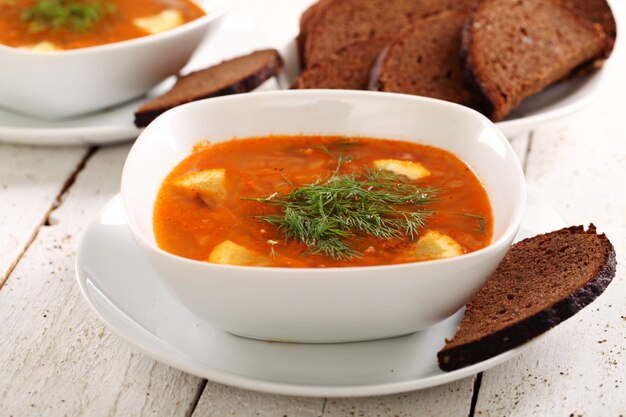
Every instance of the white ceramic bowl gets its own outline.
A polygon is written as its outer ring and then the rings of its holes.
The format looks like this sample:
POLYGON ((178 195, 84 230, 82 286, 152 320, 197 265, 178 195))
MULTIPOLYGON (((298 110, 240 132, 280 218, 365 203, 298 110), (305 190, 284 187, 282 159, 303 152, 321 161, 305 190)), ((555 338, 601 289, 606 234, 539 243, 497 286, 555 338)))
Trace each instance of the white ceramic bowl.
POLYGON ((36 117, 51 119, 69 117, 102 109, 138 97, 168 77, 178 72, 187 62, 207 32, 226 11, 226 0, 196 1, 206 11, 207 15, 166 32, 125 41, 97 46, 70 50, 50 52, 34 52, 0 45, 0 106, 36 117))
POLYGON ((175 297, 198 316, 231 333, 254 338, 306 342, 340 342, 383 338, 406 334, 428 327, 448 317, 460 308, 481 286, 507 251, 519 227, 525 201, 525 182, 519 162, 509 143, 491 122, 475 111, 455 104, 421 97, 383 93, 333 90, 310 90, 244 94, 201 101, 176 108, 162 115, 146 128, 131 150, 124 168, 122 180, 122 195, 132 234, 150 260, 159 276, 175 297), (167 253, 156 246, 152 224, 154 203, 163 179, 192 149, 197 142, 208 139, 215 142, 271 134, 317 134, 360 136, 405 140, 431 145, 451 151, 469 164, 483 181, 491 201, 494 217, 494 241, 486 248, 457 258, 389 266, 316 269, 298 269, 228 266, 190 260, 167 253))

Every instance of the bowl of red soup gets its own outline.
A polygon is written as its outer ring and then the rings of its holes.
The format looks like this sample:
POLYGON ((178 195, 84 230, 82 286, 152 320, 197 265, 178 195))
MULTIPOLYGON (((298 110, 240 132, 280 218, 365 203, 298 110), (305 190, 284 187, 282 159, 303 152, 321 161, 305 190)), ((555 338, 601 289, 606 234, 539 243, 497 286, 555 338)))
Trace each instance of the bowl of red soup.
POLYGON ((112 106, 139 96, 182 68, 213 24, 227 10, 224 0, 197 1, 193 0, 12 0, 0 2, 0 102, 0 106, 33 116, 45 118, 64 118, 90 112, 112 106))
POLYGON ((127 157, 122 179, 122 195, 132 235, 151 261, 157 275, 176 298, 196 315, 231 333, 251 338, 304 342, 341 342, 393 337, 424 329, 452 315, 478 290, 506 253, 519 227, 525 200, 525 183, 521 167, 509 143, 491 122, 474 111, 451 103, 419 97, 368 92, 310 90, 273 92, 217 98, 181 106, 162 115, 142 133, 127 157))

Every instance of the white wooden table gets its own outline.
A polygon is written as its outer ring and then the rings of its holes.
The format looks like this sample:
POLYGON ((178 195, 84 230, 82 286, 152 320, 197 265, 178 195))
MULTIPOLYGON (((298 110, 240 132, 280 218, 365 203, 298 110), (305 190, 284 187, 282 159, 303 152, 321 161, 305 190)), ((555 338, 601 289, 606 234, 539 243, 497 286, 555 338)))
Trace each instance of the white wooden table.
MULTIPOLYGON (((563 121, 510 139, 524 165, 528 183, 539 197, 559 210, 571 225, 594 222, 602 232, 606 232, 616 247, 619 266, 616 278, 606 292, 590 307, 554 330, 516 359, 474 377, 427 390, 381 397, 349 399, 292 398, 245 391, 198 378, 161 364, 141 354, 116 337, 99 322, 80 295, 74 276, 74 262, 79 236, 100 209, 119 190, 120 172, 130 144, 100 148, 41 148, 0 144, 0 416, 291 416, 440 416, 444 417, 491 416, 558 416, 613 417, 626 416, 626 269, 626 192, 626 76, 626 55, 621 50, 613 63, 621 74, 594 105, 563 121)), ((271 45, 297 33, 297 17, 309 1, 282 0, 273 2, 241 1, 230 23, 264 29, 265 39, 237 39, 235 43, 244 48, 271 45)), ((220 49, 219 33, 215 41, 215 59, 239 53, 237 48, 220 49)))

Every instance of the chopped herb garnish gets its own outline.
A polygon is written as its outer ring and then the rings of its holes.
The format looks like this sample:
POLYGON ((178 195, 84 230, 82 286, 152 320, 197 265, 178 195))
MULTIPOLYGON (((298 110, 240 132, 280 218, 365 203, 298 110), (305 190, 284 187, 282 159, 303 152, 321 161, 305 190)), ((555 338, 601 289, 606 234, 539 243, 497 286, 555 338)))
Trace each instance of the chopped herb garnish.
POLYGON ((294 185, 293 184, 285 174, 281 172, 281 176, 285 182, 286 185, 290 186, 294 185))
POLYGON ((389 171, 377 170, 368 170, 358 177, 354 174, 339 175, 339 170, 345 159, 340 157, 337 169, 328 179, 299 187, 286 194, 275 193, 264 198, 245 198, 264 204, 282 208, 282 214, 258 216, 261 220, 276 226, 283 234, 286 241, 290 240, 305 243, 312 254, 323 254, 337 260, 343 260, 362 256, 362 253, 350 247, 349 241, 359 233, 383 239, 407 237, 413 239, 417 236, 418 230, 425 226, 425 221, 433 212, 422 207, 434 199, 439 190, 419 187, 402 179, 389 171))
POLYGON ((332 143, 332 147, 333 146, 341 148, 347 148, 362 145, 358 142, 354 141, 350 141, 340 140, 342 141, 337 141, 332 143))
POLYGON ((103 1, 57 0, 38 0, 33 6, 25 9, 21 15, 21 19, 29 24, 29 30, 34 33, 40 32, 51 29, 55 30, 63 28, 76 32, 85 32, 89 30, 104 17, 114 12, 116 8, 115 4, 103 1))
POLYGON ((326 154, 330 156, 334 155, 332 153, 326 146, 322 145, 318 145, 317 148, 326 154))
POLYGON ((329 143, 328 147, 322 144, 316 146, 317 149, 330 156, 334 156, 333 152, 329 147, 333 148, 343 149, 361 145, 360 143, 351 141, 346 141, 340 140, 342 141, 337 141, 329 143))
POLYGON ((275 260, 277 256, 277 252, 275 250, 274 245, 278 244, 278 241, 272 240, 267 240, 267 242, 270 246, 270 257, 274 260, 275 260))
POLYGON ((481 235, 485 236, 485 228, 486 228, 484 216, 475 214, 467 213, 460 213, 464 216, 469 217, 475 219, 478 223, 477 229, 481 235))

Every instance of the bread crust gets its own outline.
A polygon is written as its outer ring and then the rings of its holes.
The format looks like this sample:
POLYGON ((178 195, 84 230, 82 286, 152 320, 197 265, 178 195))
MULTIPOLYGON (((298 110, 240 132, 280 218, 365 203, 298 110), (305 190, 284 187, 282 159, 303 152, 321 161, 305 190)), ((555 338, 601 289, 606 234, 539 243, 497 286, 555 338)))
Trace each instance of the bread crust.
MULTIPOLYGON (((253 90, 270 78, 276 75, 284 64, 280 56, 276 51, 275 58, 257 71, 223 88, 219 89, 207 94, 197 94, 192 92, 184 99, 168 105, 152 109, 148 108, 150 103, 146 104, 136 112, 134 122, 137 127, 145 127, 162 113, 175 107, 186 103, 203 99, 228 95, 248 92, 253 90)), ((222 64, 217 64, 216 67, 222 64)), ((178 77, 180 79, 185 77, 178 77)))
MULTIPOLYGON (((593 278, 588 281, 585 285, 561 300, 555 301, 553 305, 532 316, 475 341, 450 348, 444 347, 438 354, 439 367, 445 371, 451 371, 480 362, 519 346, 538 336, 568 319, 588 305, 604 292, 616 274, 616 254, 613 246, 605 235, 597 235, 602 241, 605 250, 603 262, 599 266, 593 278)), ((596 234, 596 227, 592 224, 586 232, 583 226, 570 227, 553 233, 596 234)), ((524 240, 536 239, 537 237, 524 240)))
POLYGON ((600 25, 604 31, 607 37, 606 59, 610 56, 614 47, 617 35, 617 24, 611 7, 606 0, 562 0, 562 4, 566 7, 587 20, 593 24, 600 25))
POLYGON ((465 22, 462 29, 462 40, 459 53, 462 67, 462 72, 466 87, 471 92, 473 99, 473 108, 487 117, 493 120, 496 105, 486 92, 486 88, 481 84, 479 70, 476 66, 472 55, 470 52, 473 48, 473 41, 471 29, 472 23, 472 17, 479 5, 477 5, 465 22))
POLYGON ((299 26, 300 31, 296 39, 299 55, 301 68, 306 68, 306 58, 304 53, 307 35, 309 30, 316 22, 328 5, 335 0, 319 0, 315 3, 314 3, 302 13, 299 26))

